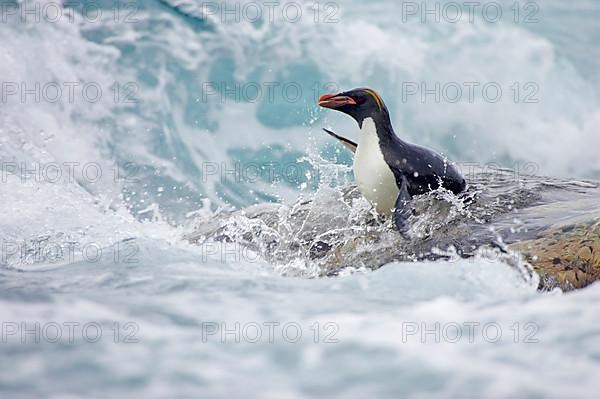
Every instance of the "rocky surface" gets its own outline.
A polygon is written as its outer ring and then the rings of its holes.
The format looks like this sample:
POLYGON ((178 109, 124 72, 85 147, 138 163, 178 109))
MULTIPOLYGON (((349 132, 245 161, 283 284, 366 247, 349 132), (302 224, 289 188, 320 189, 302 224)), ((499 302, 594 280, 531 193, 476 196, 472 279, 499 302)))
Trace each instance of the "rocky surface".
POLYGON ((413 199, 414 215, 411 220, 410 240, 402 239, 394 230, 389 220, 382 220, 370 210, 370 206, 354 186, 320 189, 311 199, 299 200, 295 205, 265 204, 234 212, 225 212, 198 220, 194 231, 186 236, 188 241, 201 245, 208 242, 234 242, 258 252, 272 264, 279 265, 282 274, 312 277, 335 275, 349 267, 375 269, 394 261, 447 260, 455 257, 492 256, 490 263, 499 258, 519 269, 525 278, 531 278, 531 267, 537 271, 540 278, 540 289, 560 288, 570 290, 584 287, 600 279, 600 190, 597 182, 554 179, 535 176, 520 176, 509 170, 497 170, 492 173, 475 173, 470 178, 468 192, 458 197, 446 192, 435 192, 413 199))
POLYGON ((541 280, 541 286, 549 288, 557 286, 565 290, 582 288, 600 280, 600 218, 581 223, 548 230, 541 238, 512 244, 511 249, 521 252, 527 261, 531 263, 540 276, 541 280))

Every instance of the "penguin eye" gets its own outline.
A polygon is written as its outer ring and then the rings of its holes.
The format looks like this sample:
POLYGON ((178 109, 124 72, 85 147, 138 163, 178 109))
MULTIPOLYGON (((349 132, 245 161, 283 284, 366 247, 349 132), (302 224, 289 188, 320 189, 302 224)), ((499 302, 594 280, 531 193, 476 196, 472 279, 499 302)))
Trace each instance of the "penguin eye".
POLYGON ((363 105, 367 100, 367 96, 361 95, 357 95, 359 96, 353 96, 353 99, 356 101, 357 105, 363 105))

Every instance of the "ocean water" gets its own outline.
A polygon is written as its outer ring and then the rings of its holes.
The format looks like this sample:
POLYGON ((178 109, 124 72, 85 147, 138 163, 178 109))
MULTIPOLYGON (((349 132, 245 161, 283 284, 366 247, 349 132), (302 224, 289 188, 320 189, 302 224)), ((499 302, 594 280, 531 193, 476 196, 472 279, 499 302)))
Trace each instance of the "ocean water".
POLYGON ((183 239, 202 221, 210 221, 220 210, 241 209, 255 204, 279 202, 290 206, 325 189, 335 190, 352 180, 350 155, 319 130, 326 126, 355 139, 358 128, 349 118, 317 108, 314 100, 326 92, 366 85, 379 91, 388 104, 397 133, 407 140, 437 149, 456 161, 513 168, 518 172, 569 178, 600 178, 600 55, 599 2, 593 1, 494 2, 504 13, 497 21, 494 5, 457 18, 449 2, 346 1, 342 3, 280 2, 271 15, 263 2, 85 1, 72 8, 49 1, 2 1, 0 29, 0 158, 2 165, 0 234, 0 395, 7 398, 236 397, 277 398, 339 397, 594 398, 600 390, 599 285, 573 293, 537 292, 537 278, 527 278, 513 264, 484 256, 436 262, 392 263, 374 272, 350 266, 342 276, 323 278, 302 258, 283 264, 270 262, 236 242, 195 245, 183 239), (434 9, 438 3, 440 22, 421 8, 434 9), (255 19, 256 3, 264 15, 255 19))

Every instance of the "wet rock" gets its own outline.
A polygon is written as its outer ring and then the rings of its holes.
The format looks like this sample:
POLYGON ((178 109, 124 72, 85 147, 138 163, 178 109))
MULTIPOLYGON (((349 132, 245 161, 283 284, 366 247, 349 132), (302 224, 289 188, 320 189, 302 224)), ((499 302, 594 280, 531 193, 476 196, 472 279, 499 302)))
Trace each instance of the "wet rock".
POLYGON ((527 261, 531 263, 534 268, 539 274, 543 283, 541 288, 550 289, 556 287, 566 290, 582 288, 600 280, 600 218, 594 224, 582 223, 578 225, 569 225, 568 228, 550 229, 545 236, 535 240, 520 242, 512 245, 511 249, 523 252, 527 261))
POLYGON ((584 287, 600 279, 600 191, 598 183, 565 180, 534 176, 516 179, 513 171, 500 171, 495 173, 477 173, 469 180, 469 190, 458 197, 442 190, 414 198, 412 204, 414 215, 411 219, 410 239, 404 239, 395 231, 391 222, 376 215, 354 185, 338 188, 323 187, 310 200, 304 199, 292 205, 265 204, 234 212, 225 212, 197 221, 194 231, 184 237, 190 242, 200 244, 212 241, 235 242, 257 251, 285 275, 310 277, 335 276, 347 268, 374 270, 395 261, 412 262, 478 256, 486 248, 522 272, 525 279, 530 279, 531 265, 539 273, 540 289, 560 288, 568 290, 584 287))

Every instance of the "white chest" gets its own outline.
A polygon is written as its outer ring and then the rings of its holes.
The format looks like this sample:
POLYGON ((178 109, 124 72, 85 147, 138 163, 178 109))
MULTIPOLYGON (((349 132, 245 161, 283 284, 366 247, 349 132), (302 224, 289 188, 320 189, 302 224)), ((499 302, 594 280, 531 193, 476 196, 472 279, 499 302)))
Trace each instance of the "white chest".
POLYGON ((395 178, 391 170, 385 161, 379 145, 379 139, 377 135, 374 121, 370 118, 366 118, 363 122, 358 146, 355 155, 353 167, 356 181, 360 191, 375 207, 378 213, 389 215, 394 207, 399 193, 395 178))

